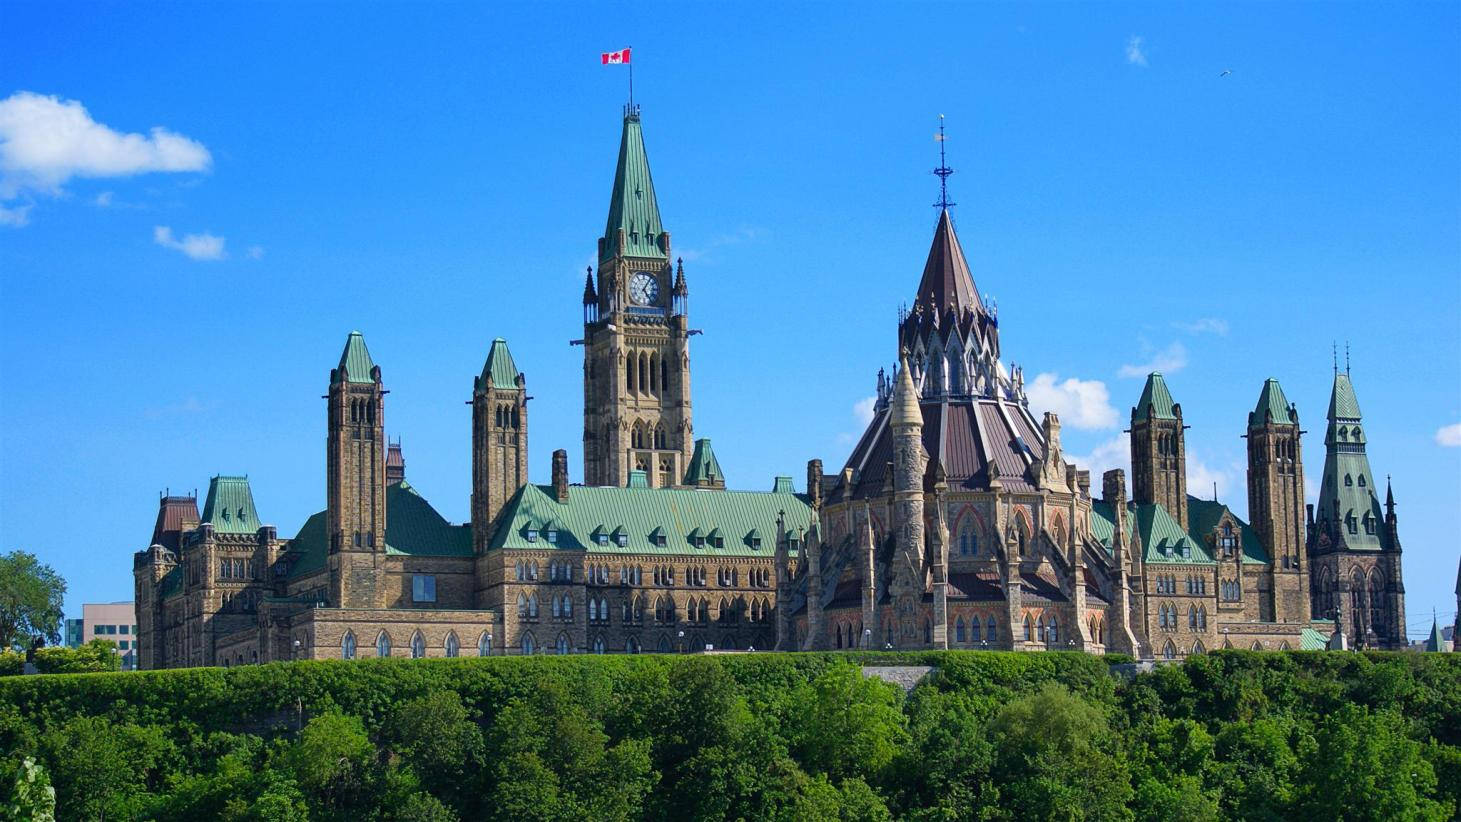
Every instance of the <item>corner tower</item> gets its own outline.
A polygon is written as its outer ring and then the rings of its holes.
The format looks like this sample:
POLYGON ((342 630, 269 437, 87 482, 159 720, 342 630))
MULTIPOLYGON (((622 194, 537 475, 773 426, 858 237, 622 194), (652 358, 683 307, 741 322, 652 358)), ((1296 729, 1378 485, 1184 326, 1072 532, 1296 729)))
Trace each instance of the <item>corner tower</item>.
POLYGON ((1310 610, 1306 562, 1301 560, 1304 540, 1304 488, 1298 411, 1288 401, 1278 381, 1270 377, 1264 384, 1254 411, 1249 414, 1246 435, 1248 450, 1248 506, 1252 525, 1271 558, 1272 566, 1268 571, 1273 574, 1274 613, 1279 621, 1309 622, 1310 610))
POLYGON ((1152 372, 1148 377, 1138 404, 1132 409, 1130 435, 1133 501, 1138 504, 1160 504, 1181 526, 1184 533, 1188 528, 1188 512, 1185 473, 1185 437, 1180 404, 1174 402, 1160 372, 1152 372))
POLYGON ((652 486, 675 486, 688 468, 693 446, 687 315, 688 293, 682 265, 671 267, 670 234, 663 228, 645 150, 638 106, 625 107, 620 146, 605 234, 599 239, 597 286, 591 272, 584 293, 584 439, 585 483, 592 485, 627 485, 630 471, 644 471, 652 486))
POLYGON ((327 472, 327 531, 330 541, 329 569, 330 601, 337 608, 373 608, 386 593, 377 589, 381 582, 386 547, 385 458, 383 389, 380 368, 374 364, 359 330, 349 333, 338 367, 331 370, 328 399, 327 472))
POLYGON ((1335 371, 1325 440, 1326 454, 1317 508, 1309 529, 1308 548, 1314 616, 1331 617, 1341 611, 1346 622, 1342 628, 1362 647, 1398 649, 1405 648, 1404 588, 1401 576, 1401 551, 1393 495, 1388 491, 1384 513, 1377 495, 1376 480, 1366 454, 1367 439, 1356 395, 1348 372, 1335 371))
POLYGON ((517 370, 505 339, 498 338, 493 341, 481 374, 474 379, 472 437, 472 484, 471 513, 474 547, 479 554, 485 552, 493 534, 498 517, 518 489, 527 482, 528 434, 528 412, 524 376, 517 370))

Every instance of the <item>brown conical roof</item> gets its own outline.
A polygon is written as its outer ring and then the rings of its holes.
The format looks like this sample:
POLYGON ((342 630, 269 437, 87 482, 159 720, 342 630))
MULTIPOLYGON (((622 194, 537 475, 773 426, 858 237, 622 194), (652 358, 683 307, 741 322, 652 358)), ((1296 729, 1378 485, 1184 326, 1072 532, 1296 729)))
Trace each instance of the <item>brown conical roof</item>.
POLYGON ((917 303, 927 305, 939 311, 954 309, 957 315, 961 315, 968 309, 982 310, 982 305, 973 281, 972 276, 947 210, 943 209, 940 213, 935 233, 917 294, 917 303))

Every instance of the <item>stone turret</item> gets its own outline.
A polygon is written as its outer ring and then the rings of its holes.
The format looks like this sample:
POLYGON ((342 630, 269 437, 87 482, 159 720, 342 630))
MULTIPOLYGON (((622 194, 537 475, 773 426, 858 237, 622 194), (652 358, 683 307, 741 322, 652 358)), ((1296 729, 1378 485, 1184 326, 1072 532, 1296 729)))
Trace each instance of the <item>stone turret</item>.
POLYGON ((385 564, 387 515, 385 493, 384 394, 380 368, 373 363, 361 333, 353 330, 348 337, 337 368, 331 370, 328 396, 327 483, 327 532, 329 540, 329 603, 335 608, 382 608, 388 595, 380 572, 385 564))
POLYGON ((924 589, 924 501, 923 484, 926 456, 922 443, 923 418, 905 355, 901 360, 891 409, 894 453, 893 476, 893 520, 897 539, 889 582, 893 595, 897 643, 900 648, 924 644, 923 633, 915 619, 924 589))

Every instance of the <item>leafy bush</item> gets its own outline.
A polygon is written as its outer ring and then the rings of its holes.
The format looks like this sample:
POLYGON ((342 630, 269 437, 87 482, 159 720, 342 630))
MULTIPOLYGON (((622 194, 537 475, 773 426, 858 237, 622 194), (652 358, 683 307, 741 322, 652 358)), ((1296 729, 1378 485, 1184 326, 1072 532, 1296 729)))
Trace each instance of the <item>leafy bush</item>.
POLYGON ((556 657, 319 662, 131 673, 60 674, 0 679, 0 809, 31 801, 53 784, 58 818, 223 819, 811 819, 1450 818, 1461 796, 1461 658, 1454 655, 1217 652, 1125 680, 1108 672, 1110 660, 1079 654, 950 651, 556 657), (929 665, 935 671, 910 693, 860 674, 866 664, 929 665))

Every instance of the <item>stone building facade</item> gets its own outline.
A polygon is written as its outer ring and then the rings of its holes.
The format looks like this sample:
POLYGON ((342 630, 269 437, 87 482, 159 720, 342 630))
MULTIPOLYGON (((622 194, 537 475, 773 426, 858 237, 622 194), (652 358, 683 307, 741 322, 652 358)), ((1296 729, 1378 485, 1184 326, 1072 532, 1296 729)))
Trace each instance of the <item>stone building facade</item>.
POLYGON ((879 374, 874 418, 837 474, 810 460, 802 493, 780 476, 764 491, 731 491, 710 442, 692 429, 687 278, 660 217, 637 108, 625 108, 607 224, 583 292, 584 484, 571 484, 566 450, 552 452, 550 485, 530 483, 528 384, 503 339, 493 340, 472 386, 470 523, 449 523, 409 481, 401 448, 387 440, 387 385, 360 332, 351 332, 326 384, 325 506, 286 538, 259 516, 247 476, 214 476, 200 513, 195 496, 162 496, 150 544, 134 557, 140 668, 231 665, 301 658, 876 647, 914 648, 1069 649, 1171 659, 1217 647, 1293 648, 1323 646, 1335 610, 1360 643, 1386 648, 1405 621, 1393 500, 1380 520, 1349 375, 1336 375, 1321 505, 1305 522, 1298 413, 1274 379, 1265 382, 1247 423, 1250 525, 1221 503, 1186 492, 1185 418, 1161 374, 1151 374, 1131 414, 1132 472, 1108 471, 1094 490, 1089 472, 1064 459, 1057 415, 1031 413, 1020 368, 1005 366, 996 308, 979 296, 947 208, 941 209, 912 308, 898 318, 898 365, 879 374))

